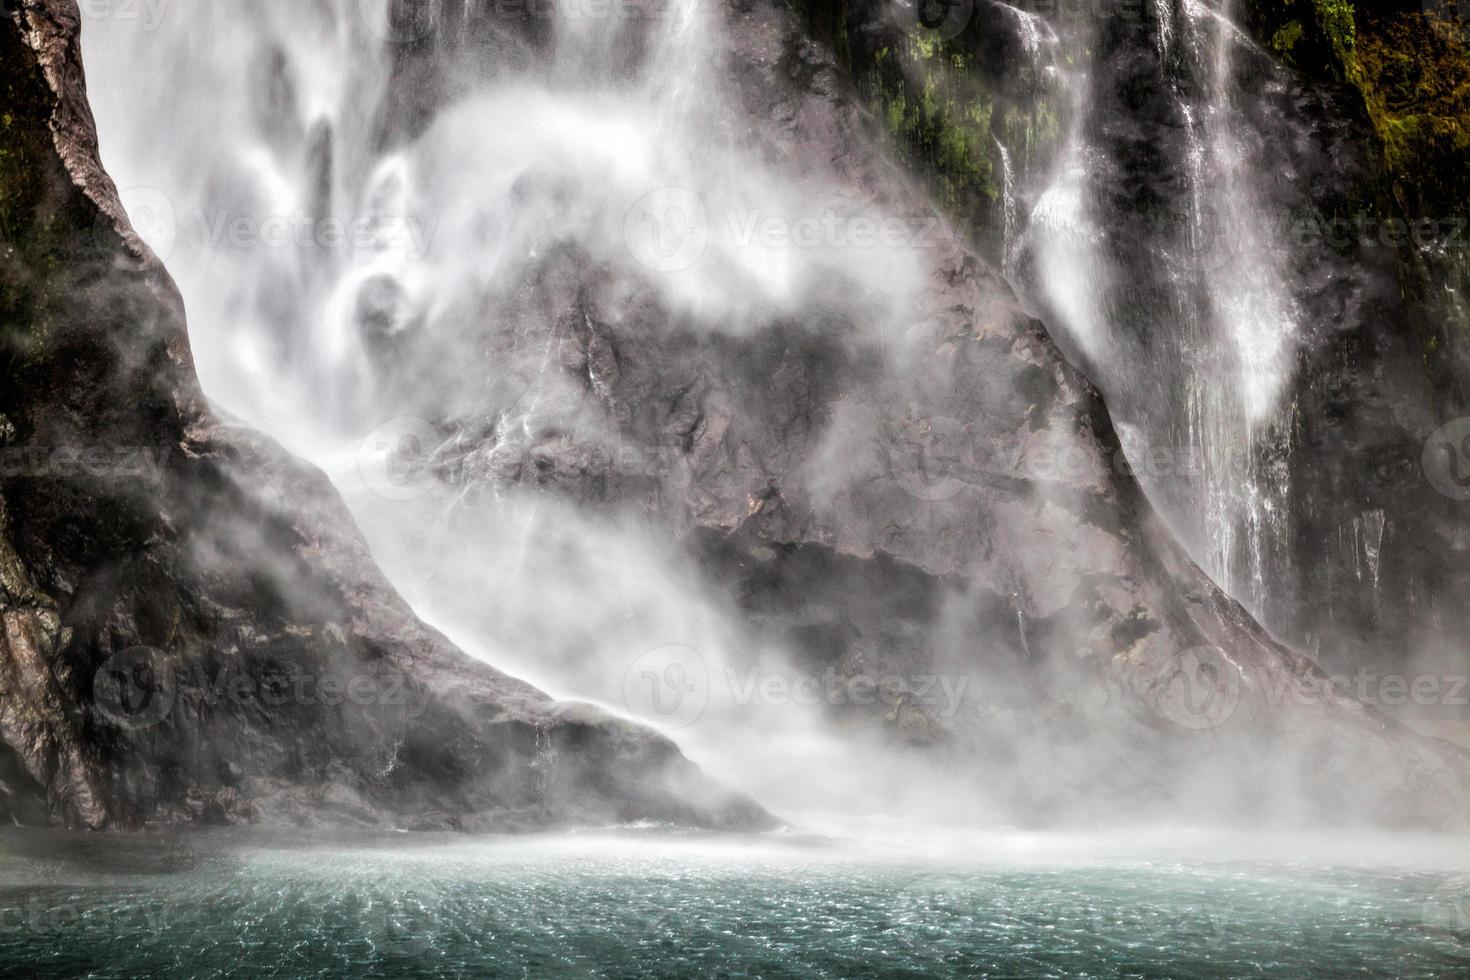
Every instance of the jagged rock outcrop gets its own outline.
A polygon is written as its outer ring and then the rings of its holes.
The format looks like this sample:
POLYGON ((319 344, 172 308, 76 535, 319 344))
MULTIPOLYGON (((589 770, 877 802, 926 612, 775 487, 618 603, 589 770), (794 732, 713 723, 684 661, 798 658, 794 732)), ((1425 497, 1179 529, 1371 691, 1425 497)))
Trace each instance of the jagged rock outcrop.
POLYGON ((77 47, 78 10, 71 0, 21 0, 0 17, 0 630, 0 819, 98 829, 189 822, 460 829, 510 829, 647 820, 711 827, 754 828, 771 823, 760 807, 709 782, 666 738, 585 705, 563 704, 463 654, 419 620, 383 579, 327 478, 245 427, 220 419, 206 405, 194 376, 181 301, 163 267, 132 232, 98 156, 77 47))

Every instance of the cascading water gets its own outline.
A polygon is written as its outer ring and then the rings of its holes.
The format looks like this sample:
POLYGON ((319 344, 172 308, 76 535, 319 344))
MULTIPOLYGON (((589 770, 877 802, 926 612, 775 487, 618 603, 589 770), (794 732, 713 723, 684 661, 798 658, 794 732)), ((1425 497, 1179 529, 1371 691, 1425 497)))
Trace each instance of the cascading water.
POLYGON ((1270 622, 1273 576, 1288 560, 1286 457, 1291 423, 1280 401, 1293 366, 1299 328, 1293 299, 1281 276, 1287 253, 1259 193, 1252 146, 1271 136, 1240 115, 1235 61, 1253 45, 1224 15, 1194 0, 1157 0, 1151 23, 1092 25, 1096 60, 1085 73, 1072 74, 1078 121, 1029 219, 1026 267, 1012 277, 1040 305, 1108 392, 1131 468, 1198 561, 1233 595, 1270 622), (1137 32, 1152 33, 1152 78, 1139 78, 1137 32), (1122 109, 1127 87, 1152 93, 1142 108, 1122 109), (1139 153, 1143 144, 1164 155, 1167 166, 1139 153), (1136 214, 1152 216, 1130 228, 1136 214), (1131 185, 1120 176, 1135 169, 1131 185))
POLYGON ((362 406, 365 365, 341 326, 353 286, 380 276, 383 290, 425 244, 427 229, 410 227, 402 220, 406 177, 401 160, 377 153, 372 110, 388 90, 390 60, 352 0, 307 5, 203 3, 188 17, 164 16, 155 24, 99 22, 86 34, 89 63, 103 76, 134 62, 188 66, 186 84, 176 72, 127 72, 127 84, 98 84, 92 96, 110 158, 119 160, 119 186, 144 235, 168 263, 190 304, 198 371, 212 397, 299 448, 324 439, 343 419, 329 417, 331 405, 362 406), (109 121, 134 115, 138 104, 153 107, 150 124, 109 127, 109 121), (157 120, 208 118, 209 126, 160 129, 157 120), (303 411, 303 392, 312 392, 313 409, 303 411))
MULTIPOLYGON (((655 697, 643 719, 673 726, 682 749, 786 815, 832 806, 856 813, 890 790, 928 793, 921 781, 875 778, 888 765, 879 750, 827 729, 819 709, 764 704, 748 678, 788 668, 781 649, 755 652, 724 598, 709 595, 645 523, 607 519, 500 478, 502 471, 570 433, 613 456, 635 447, 640 466, 660 465, 650 446, 628 447, 598 408, 601 362, 589 356, 582 379, 567 380, 560 323, 591 330, 585 309, 540 307, 535 285, 577 263, 602 263, 627 294, 642 291, 706 331, 739 333, 793 311, 815 285, 849 281, 871 311, 909 307, 922 284, 908 243, 857 250, 822 241, 794 249, 766 239, 760 223, 826 211, 860 218, 872 209, 832 184, 777 171, 720 127, 722 94, 706 77, 718 56, 704 4, 649 4, 640 16, 588 16, 574 5, 548 7, 521 32, 544 45, 488 69, 458 51, 457 38, 503 26, 487 8, 339 0, 302 15, 294 4, 204 0, 147 31, 112 25, 86 39, 104 155, 128 202, 164 200, 167 229, 139 218, 140 231, 161 248, 185 296, 201 379, 212 398, 324 467, 342 490, 384 569, 421 615, 466 649, 558 696, 596 701, 622 711, 655 697), (403 446, 456 461, 449 484, 400 466, 403 446), (417 92, 448 92, 427 107, 400 104, 410 76, 417 92), (147 60, 170 68, 141 76, 130 67, 147 60), (163 124, 134 109, 158 104, 163 124), (154 154, 160 137, 176 149, 154 154)), ((937 820, 948 809, 973 818, 976 804, 948 790, 926 807, 937 820)))
MULTIPOLYGON (((349 536, 297 506, 315 484, 235 426, 183 433, 164 501, 210 500, 193 524, 165 511, 141 557, 80 532, 95 565, 8 532, 66 604, 0 644, 9 675, 44 695, 5 713, 36 758, 75 747, 43 731, 64 707, 100 734, 76 754, 146 759, 111 773, 166 826, 260 817, 267 828, 96 837, 6 829, 1 840, 0 971, 108 975, 373 975, 874 975, 1461 976, 1467 956, 1466 860, 1449 836, 1325 834, 1316 819, 1464 829, 1464 759, 1448 746, 1396 732, 1357 702, 1329 705, 1312 667, 1271 642, 1186 561, 1126 481, 1060 472, 1078 454, 1090 468, 1112 444, 1104 405, 968 245, 781 243, 766 232, 818 214, 881 224, 892 209, 937 224, 918 177, 887 153, 848 76, 790 4, 693 3, 626 17, 627 5, 488 6, 480 0, 199 0, 161 20, 88 24, 87 65, 106 161, 134 221, 179 279, 206 391, 329 471, 394 584, 459 646, 550 691, 666 725, 679 747, 795 825, 767 835, 757 805, 735 819, 641 806, 691 770, 642 765, 672 755, 663 741, 465 665, 386 596, 349 536), (80 661, 47 658, 87 630, 129 636, 145 618, 220 624, 179 656, 191 672, 289 632, 301 654, 350 634, 352 669, 390 665, 426 678, 428 725, 337 729, 341 702, 221 704, 189 689, 149 725, 74 696, 80 661), (792 673, 799 653, 820 666, 914 664, 989 691, 947 728, 900 697, 878 726, 800 700, 839 692, 796 687, 780 702, 756 689, 792 673), (621 767, 652 775, 589 811, 566 788, 621 767), (280 549, 259 547, 221 513, 234 504, 292 524, 280 549), (363 593, 303 626, 274 606, 314 605, 305 575, 363 593), (820 813, 895 817, 865 840, 820 813), (190 541, 242 545, 257 562, 190 555, 190 541), (278 779, 321 733, 331 738, 297 784, 278 779), (204 762, 171 802, 161 792, 183 754, 204 762), (630 815, 737 830, 707 835, 629 823, 630 815), (291 592, 237 617, 236 592, 291 592), (1198 813, 1246 831, 1167 830, 1198 813), (453 810, 467 775, 492 789, 453 810), (110 619, 89 608, 132 591, 110 619), (577 833, 474 834, 565 826, 577 833), (1276 816, 1308 834, 1266 832, 1276 816)), ((1265 218, 1279 205, 1257 159, 1275 121, 1230 23, 1191 0, 1152 0, 1152 20, 1086 24, 1083 46, 1004 4, 1025 61, 1075 85, 1073 112, 1027 116, 984 85, 949 93, 971 121, 994 119, 975 178, 1003 226, 1003 270, 1107 390, 1127 457, 1193 552, 1260 608, 1280 560, 1287 391, 1305 326, 1282 279, 1287 251, 1265 218), (1065 146, 1038 188, 1039 153, 1066 130, 1065 146)), ((1377 589, 1395 512, 1370 503, 1336 528, 1348 575, 1377 589)), ((4 745, 0 807, 30 768, 60 772, 47 793, 81 795, 65 770, 4 745)), ((932 24, 908 36, 931 67, 948 60, 932 24)), ((924 150, 947 138, 932 103, 919 107, 924 150)), ((155 288, 118 249, 118 280, 155 288)), ((98 275, 88 227, 79 276, 98 275)), ((17 590, 6 554, 7 627, 17 590)))
MULTIPOLYGON (((636 18, 491 13, 472 4, 340 3, 297 19, 280 3, 245 13, 229 0, 209 0, 145 32, 114 24, 87 41, 104 157, 125 193, 173 216, 169 229, 138 222, 166 257, 185 295, 200 374, 211 397, 325 468, 344 494, 386 574, 422 616, 463 648, 559 697, 592 701, 669 726, 690 756, 785 815, 818 809, 872 810, 917 801, 928 819, 975 820, 991 797, 960 792, 943 756, 898 756, 834 726, 821 696, 775 704, 755 689, 763 677, 790 678, 810 650, 857 671, 888 658, 951 666, 950 683, 981 673, 992 700, 956 724, 1001 749, 987 778, 1003 772, 1026 794, 1026 723, 1011 720, 1062 649, 1078 663, 1069 596, 1021 554, 972 594, 956 595, 927 566, 915 623, 870 623, 828 594, 766 633, 757 602, 783 546, 800 562, 867 562, 894 534, 844 540, 845 496, 888 493, 880 517, 945 525, 941 505, 967 482, 895 466, 882 427, 944 437, 1028 402, 1008 358, 993 391, 965 383, 963 419, 926 407, 935 354, 904 344, 942 321, 941 355, 991 340, 989 318, 1015 315, 1012 299, 934 287, 981 275, 971 259, 945 264, 946 242, 908 238, 859 247, 824 236, 864 223, 878 228, 909 200, 907 178, 863 183, 891 160, 847 162, 827 144, 805 153, 781 147, 781 130, 833 125, 778 98, 751 111, 721 60, 735 57, 724 8, 659 6, 636 18), (746 450, 739 424, 769 426, 774 444, 818 457, 789 465, 817 489, 802 505, 836 515, 727 559, 741 571, 701 575, 753 516, 784 520, 780 468, 746 450), (792 375, 744 378, 765 343, 798 346, 816 338, 792 375), (791 384, 814 395, 765 418, 766 385, 791 384), (731 455, 689 480, 699 434, 731 455), (166 86, 129 68, 148 58, 167 62, 166 86), (640 414, 661 401, 669 420, 639 430, 640 414), (167 106, 159 121, 134 111, 138 103, 167 106), (847 457, 882 455, 875 475, 847 457), (161 136, 181 151, 152 153, 161 136)), ((1048 185, 1035 194, 1037 139, 1025 123, 998 137, 1005 269, 1108 392, 1128 458, 1194 553, 1254 607, 1263 605, 1283 535, 1277 415, 1296 331, 1249 164, 1260 131, 1231 119, 1238 34, 1204 8, 1191 7, 1143 39, 1109 35, 1130 25, 1095 25, 1097 60, 1079 67, 1033 16, 1000 11, 1038 75, 1074 86, 1069 135, 1048 185), (1130 126, 1167 128, 1174 138, 1158 168, 1130 126), (1155 95, 1142 122, 1110 103, 1147 82, 1155 95)), ((739 71, 812 71, 822 85, 820 58, 776 60, 753 42, 739 71)), ((898 738, 942 740, 898 703, 880 721, 898 738)), ((1066 481, 1037 480, 1039 499, 1059 512, 1078 509, 1066 481)), ((1076 449, 1068 432, 1029 428, 1050 452, 1076 449)), ((921 574, 895 567, 872 595, 921 574)))
POLYGON ((1003 273, 1009 275, 1013 273, 1014 257, 1019 220, 1016 186, 1016 179, 1009 150, 1000 140, 996 138, 995 143, 1002 162, 1002 208, 1003 228, 1001 257, 1003 273))

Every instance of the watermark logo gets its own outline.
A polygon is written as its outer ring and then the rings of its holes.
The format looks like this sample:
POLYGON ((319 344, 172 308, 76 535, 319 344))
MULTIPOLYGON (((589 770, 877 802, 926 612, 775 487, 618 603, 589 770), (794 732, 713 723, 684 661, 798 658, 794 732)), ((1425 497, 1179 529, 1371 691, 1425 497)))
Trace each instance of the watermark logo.
POLYGON ((1464 890, 1450 891, 1432 898, 1425 905, 1425 923, 1434 928, 1455 931, 1470 931, 1470 885, 1464 890))
POLYGON ((671 187, 654 191, 639 199, 627 215, 624 227, 625 244, 634 258, 644 266, 656 272, 671 273, 687 270, 700 261, 708 245, 710 232, 705 206, 699 195, 687 188, 671 187))
POLYGON ((1152 686, 1157 692, 1156 706, 1161 714, 1176 725, 1189 730, 1202 731, 1216 728, 1230 719, 1239 703, 1241 692, 1241 674, 1223 651, 1215 647, 1201 646, 1185 650, 1169 658, 1157 675, 1152 686))
POLYGON ((146 242, 160 261, 167 261, 174 251, 178 237, 178 218, 174 205, 168 196, 154 187, 136 186, 119 191, 119 200, 131 226, 141 239, 146 242))
POLYGON ((934 871, 917 874, 893 894, 888 906, 888 924, 884 934, 897 946, 916 954, 923 954, 933 949, 934 945, 945 940, 956 919, 968 919, 977 904, 977 898, 992 894, 977 876, 947 871, 934 871))
POLYGON ((380 896, 368 901, 362 913, 363 933, 377 955, 397 959, 418 958, 430 952, 434 945, 436 926, 433 915, 426 908, 407 899, 393 900, 380 896))
MULTIPOLYGON (((1080 897, 1075 901, 1056 900, 1034 890, 998 887, 992 871, 978 868, 970 872, 941 870, 919 873, 894 892, 887 905, 888 926, 884 933, 895 945, 922 956, 931 956, 953 938, 956 928, 994 930, 1022 944, 1057 936, 1087 936, 1113 941, 1121 935, 1175 940, 1199 947, 1221 947, 1239 936, 1235 926, 1243 911, 1236 903, 1212 898, 1180 904, 1162 898, 1151 901, 1146 894, 1098 904, 1080 897)), ((1115 975, 1135 976, 1130 969, 1115 975)))
POLYGON ((979 462, 974 442, 963 420, 945 416, 932 416, 902 420, 886 444, 889 475, 908 494, 918 500, 934 503, 950 499, 977 481, 979 462))
POLYGON ((363 708, 388 708, 402 718, 421 718, 434 695, 408 675, 397 672, 314 672, 295 662, 257 664, 247 670, 237 659, 231 661, 210 676, 191 673, 180 676, 167 653, 152 647, 138 646, 117 653, 100 667, 93 680, 93 700, 100 713, 119 727, 134 730, 150 727, 164 720, 183 696, 192 704, 208 706, 231 705, 259 711, 292 707, 317 708, 351 705, 363 708))
POLYGON ((80 0, 79 7, 84 19, 132 22, 145 31, 154 31, 159 27, 172 0, 80 0))
POLYGON ((86 907, 71 903, 49 904, 38 895, 31 895, 23 905, 8 903, 0 908, 0 937, 9 937, 26 933, 50 938, 51 942, 61 945, 69 941, 84 922, 90 929, 142 946, 150 946, 161 941, 170 924, 174 907, 157 902, 104 904, 86 907))
POLYGON ((1470 500, 1470 417, 1464 417, 1447 423, 1431 435, 1426 442, 1422 456, 1422 466, 1426 479, 1437 492, 1448 498, 1461 501, 1470 500))
POLYGON ((623 692, 625 706, 638 718, 659 728, 674 729, 685 727, 695 721, 703 712, 708 702, 710 683, 706 664, 698 652, 686 646, 670 645, 652 650, 638 657, 629 667, 624 677, 623 692))
POLYGON ((377 427, 360 442, 357 457, 358 471, 366 486, 375 493, 389 500, 404 501, 419 499, 429 493, 436 481, 429 464, 430 455, 442 442, 433 425, 425 419, 406 416, 390 420, 377 427))
POLYGON ((973 19, 975 7, 974 0, 894 0, 899 23, 909 32, 930 43, 953 40, 961 35, 973 19))
POLYGON ((840 207, 817 207, 794 213, 769 212, 756 207, 728 208, 712 214, 698 193, 683 187, 659 189, 639 199, 626 215, 623 229, 626 247, 639 264, 662 274, 685 271, 701 262, 713 238, 730 251, 763 253, 801 251, 953 249, 964 244, 953 228, 938 212, 920 212, 904 216, 881 213, 874 203, 840 207))
POLYGON ((597 450, 593 452, 594 459, 602 459, 610 471, 624 477, 653 479, 672 490, 686 490, 693 484, 693 467, 688 457, 679 445, 662 445, 642 446, 637 444, 627 443, 609 451, 597 450))
POLYGON ((1197 204, 1191 199, 1175 202, 1174 208, 1150 214, 1152 241, 1165 243, 1157 248, 1164 262, 1174 273, 1189 276, 1200 276, 1219 271, 1234 261, 1236 251, 1233 236, 1227 233, 1227 219, 1212 203, 1197 204))
POLYGON ((723 678, 733 703, 743 706, 755 703, 778 707, 792 705, 803 707, 863 707, 880 705, 893 709, 908 707, 921 708, 941 719, 950 719, 960 710, 974 676, 967 674, 915 673, 840 673, 830 665, 822 674, 809 671, 786 673, 750 668, 743 675, 726 666, 723 678))
POLYGON ((1328 247, 1341 252, 1352 248, 1367 249, 1383 248, 1397 250, 1411 247, 1420 252, 1442 254, 1470 250, 1470 218, 1464 215, 1401 217, 1384 217, 1371 213, 1360 213, 1352 215, 1326 216, 1314 215, 1289 221, 1286 237, 1287 242, 1300 248, 1328 247))
POLYGON ((424 222, 413 216, 360 215, 348 218, 333 216, 314 216, 303 211, 259 215, 221 210, 201 211, 195 215, 198 238, 206 248, 244 251, 258 248, 320 250, 350 250, 362 252, 403 252, 415 260, 428 254, 438 222, 424 222))
POLYGON ((0 446, 0 477, 42 479, 114 479, 141 478, 158 470, 166 453, 163 449, 154 447, 116 447, 96 446, 86 447, 0 446))
POLYGON ((177 682, 172 666, 163 652, 151 647, 137 646, 116 653, 99 668, 93 680, 93 699, 98 710, 118 727, 135 730, 151 727, 164 719, 172 709, 177 695, 177 682))
POLYGON ((359 15, 369 31, 375 36, 391 44, 412 44, 423 40, 434 33, 441 21, 443 0, 358 0, 359 15))

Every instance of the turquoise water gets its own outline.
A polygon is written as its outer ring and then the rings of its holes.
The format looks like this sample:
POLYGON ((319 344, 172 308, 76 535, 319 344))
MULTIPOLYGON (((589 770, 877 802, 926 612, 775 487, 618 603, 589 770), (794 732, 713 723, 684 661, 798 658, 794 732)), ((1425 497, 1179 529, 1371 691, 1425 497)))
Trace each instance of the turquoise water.
POLYGON ((938 847, 877 846, 810 838, 731 839, 650 832, 493 839, 381 837, 343 843, 211 833, 173 839, 12 833, 0 835, 0 975, 46 977, 364 976, 645 977, 704 976, 819 977, 1464 977, 1470 976, 1469 874, 1446 865, 1465 856, 1459 842, 1428 842, 1408 848, 1367 839, 1315 842, 1188 839, 1171 843, 996 835, 938 847))

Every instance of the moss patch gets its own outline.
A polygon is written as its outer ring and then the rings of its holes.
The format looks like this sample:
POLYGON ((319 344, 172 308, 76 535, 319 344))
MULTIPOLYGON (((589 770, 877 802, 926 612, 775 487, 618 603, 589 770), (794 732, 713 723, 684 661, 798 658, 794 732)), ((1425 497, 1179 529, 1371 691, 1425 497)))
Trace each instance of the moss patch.
POLYGON ((1247 14, 1256 33, 1290 65, 1309 74, 1345 81, 1359 92, 1381 142, 1384 164, 1399 206, 1411 212, 1436 212, 1448 206, 1460 206, 1470 193, 1470 29, 1470 23, 1455 18, 1453 5, 1437 16, 1434 5, 1392 3, 1355 4, 1349 0, 1255 0, 1247 14))
POLYGON ((813 36, 827 43, 850 73, 895 153, 925 179, 937 204, 994 259, 998 259, 1003 227, 1004 164, 998 142, 1007 148, 1019 178, 1033 165, 1048 164, 1064 133, 1060 97, 1038 82, 1039 66, 1028 62, 1015 40, 1015 14, 999 7, 975 6, 963 30, 952 38, 901 23, 887 0, 794 0, 813 36))
POLYGON ((65 182, 52 179, 61 167, 47 122, 51 115, 52 97, 31 50, 23 44, 15 22, 0 18, 0 412, 12 411, 28 374, 44 357, 45 341, 55 309, 56 291, 46 288, 53 273, 60 273, 67 259, 66 238, 56 231, 67 206, 55 189, 65 182))

